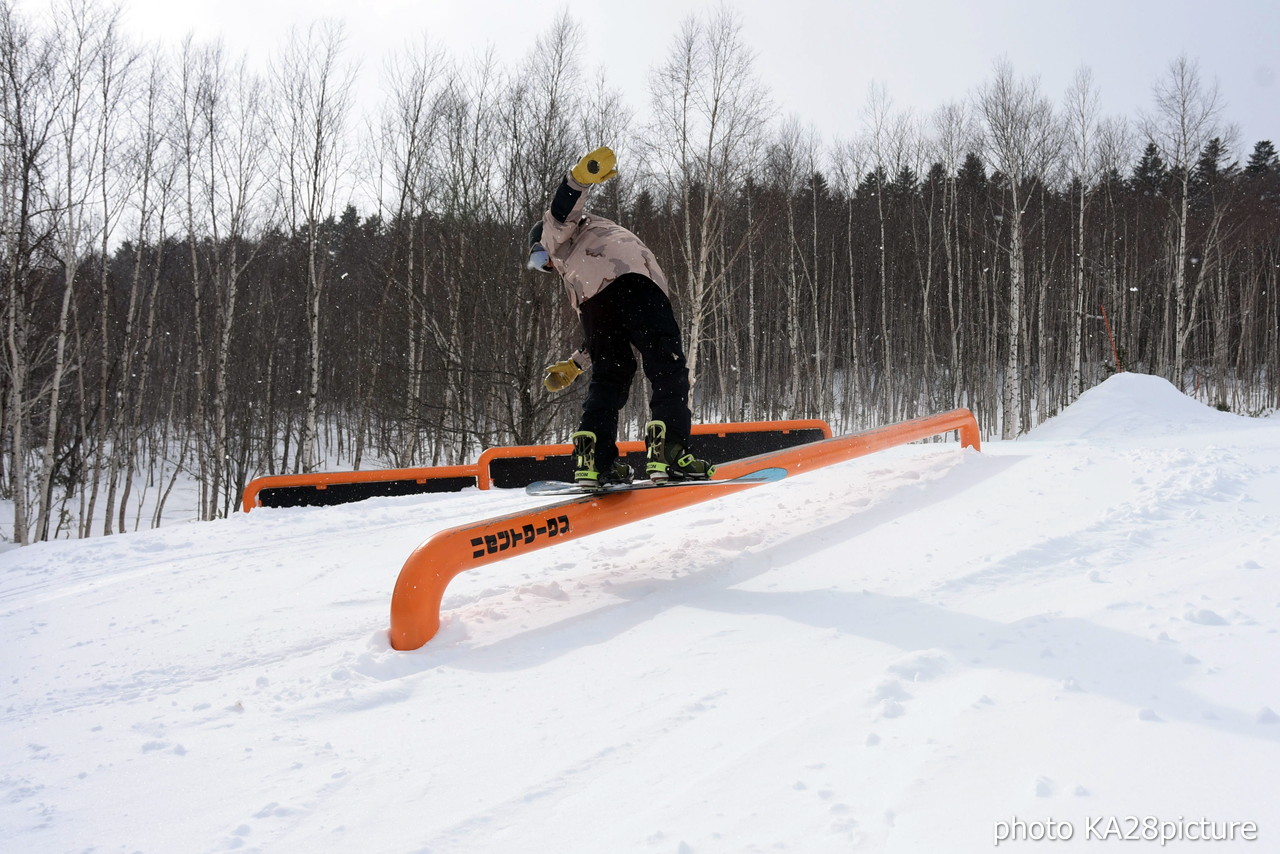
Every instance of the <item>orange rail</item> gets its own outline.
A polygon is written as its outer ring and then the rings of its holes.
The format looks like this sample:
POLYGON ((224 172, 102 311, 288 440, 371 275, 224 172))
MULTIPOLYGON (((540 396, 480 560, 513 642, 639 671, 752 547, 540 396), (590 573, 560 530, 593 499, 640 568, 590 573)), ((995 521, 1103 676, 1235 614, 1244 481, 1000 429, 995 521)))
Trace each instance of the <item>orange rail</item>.
POLYGON ((311 486, 322 490, 331 485, 413 480, 424 484, 427 480, 460 477, 478 477, 477 465, 454 465, 380 470, 326 472, 307 474, 268 476, 256 478, 246 486, 242 499, 242 507, 245 513, 259 506, 259 492, 267 489, 311 486))
MULTIPOLYGON (((694 488, 663 488, 578 497, 559 503, 440 531, 410 554, 398 577, 391 602, 390 643, 397 650, 418 649, 439 630, 441 602, 447 585, 463 571, 751 488, 755 485, 725 485, 694 488)), ((717 466, 718 477, 733 478, 767 466, 786 468, 790 476, 950 431, 958 431, 963 447, 981 448, 977 422, 967 409, 957 410, 855 434, 771 452, 717 466)))
MULTIPOLYGON (((245 513, 260 506, 259 494, 265 490, 280 488, 311 487, 322 490, 332 485, 413 480, 421 484, 433 479, 474 477, 478 488, 483 490, 492 488, 490 463, 497 458, 526 458, 541 459, 572 454, 571 444, 550 445, 516 446, 487 449, 481 453, 475 465, 436 466, 378 470, 330 472, 259 477, 249 482, 242 495, 242 508, 245 513)), ((694 425, 690 434, 724 436, 728 434, 775 431, 786 433, 802 430, 817 430, 829 439, 833 432, 824 420, 804 420, 748 422, 694 425)), ((644 451, 644 443, 639 441, 619 442, 620 452, 626 454, 644 451)))

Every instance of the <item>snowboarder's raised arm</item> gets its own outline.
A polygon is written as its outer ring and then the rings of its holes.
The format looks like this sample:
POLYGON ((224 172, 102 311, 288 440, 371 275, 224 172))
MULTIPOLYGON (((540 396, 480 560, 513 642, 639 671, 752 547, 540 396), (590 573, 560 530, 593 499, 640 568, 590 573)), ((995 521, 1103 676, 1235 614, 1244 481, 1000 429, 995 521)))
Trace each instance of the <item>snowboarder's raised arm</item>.
POLYGON ((570 236, 584 213, 588 187, 616 176, 616 157, 610 148, 602 146, 583 157, 564 177, 552 198, 550 206, 544 218, 543 242, 549 252, 555 254, 556 248, 570 236))

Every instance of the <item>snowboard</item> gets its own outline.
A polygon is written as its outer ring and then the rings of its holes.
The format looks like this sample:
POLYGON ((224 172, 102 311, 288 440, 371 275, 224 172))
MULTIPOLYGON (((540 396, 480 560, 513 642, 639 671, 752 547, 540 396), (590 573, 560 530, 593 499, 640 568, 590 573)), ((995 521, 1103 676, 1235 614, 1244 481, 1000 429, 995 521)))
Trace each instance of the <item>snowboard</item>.
POLYGON ((542 496, 581 495, 599 495, 647 489, 662 489, 707 486, 742 485, 762 484, 777 481, 786 477, 787 469, 772 467, 757 470, 735 478, 699 480, 638 481, 626 484, 609 484, 602 486, 585 486, 563 481, 539 481, 528 485, 525 490, 529 495, 542 496))

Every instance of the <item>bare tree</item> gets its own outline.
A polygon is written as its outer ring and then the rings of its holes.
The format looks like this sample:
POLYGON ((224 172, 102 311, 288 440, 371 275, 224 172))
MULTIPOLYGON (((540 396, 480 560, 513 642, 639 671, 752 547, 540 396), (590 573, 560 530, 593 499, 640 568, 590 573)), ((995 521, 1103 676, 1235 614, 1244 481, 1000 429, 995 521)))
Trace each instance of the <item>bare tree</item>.
POLYGON ((1060 134, 1050 101, 1041 95, 1037 80, 1016 80, 1011 63, 1002 59, 995 65, 995 78, 980 89, 978 102, 984 121, 986 153, 992 164, 1003 176, 1006 183, 1004 210, 1009 278, 1007 297, 1005 333, 1007 350, 1003 383, 1003 438, 1012 439, 1024 428, 1023 381, 1026 365, 1022 347, 1024 319, 1025 262, 1023 217, 1032 199, 1028 182, 1045 179, 1059 152, 1060 134))
POLYGON ((351 105, 354 69, 343 62, 344 28, 340 23, 319 22, 303 30, 293 30, 272 68, 274 89, 273 116, 274 152, 280 166, 282 207, 290 224, 305 245, 306 328, 309 346, 306 364, 305 415, 299 443, 301 469, 311 472, 318 463, 318 416, 322 350, 321 327, 322 298, 329 275, 328 256, 320 242, 323 220, 332 215, 350 163, 349 139, 346 132, 351 105))
MULTIPOLYGON (((589 149, 602 144, 618 144, 615 140, 585 140, 579 136, 588 104, 580 61, 582 38, 580 27, 563 12, 540 37, 522 62, 507 91, 502 128, 504 135, 504 217, 522 232, 545 210, 549 197, 572 164, 589 149)), ((564 347, 566 335, 556 329, 566 316, 559 291, 550 288, 544 276, 519 269, 510 269, 519 297, 495 299, 493 318, 500 328, 511 330, 509 345, 495 371, 503 387, 494 387, 492 397, 505 407, 511 431, 522 441, 531 441, 560 402, 547 399, 540 386, 541 369, 564 347)), ((513 266, 523 260, 522 252, 509 256, 513 266)))
POLYGON ((4 256, 5 338, 3 366, 7 389, 4 419, 9 439, 8 485, 14 502, 13 540, 21 545, 30 542, 31 515, 30 472, 34 428, 31 418, 41 392, 34 387, 34 365, 39 356, 31 350, 36 345, 33 314, 40 299, 40 258, 52 250, 57 200, 50 197, 43 178, 57 167, 53 160, 58 120, 66 90, 60 84, 56 66, 59 48, 56 38, 39 33, 6 2, 0 2, 0 90, 3 112, 0 135, 0 241, 4 256))
MULTIPOLYGON (((97 54, 96 84, 97 140, 97 198, 100 215, 98 234, 100 255, 103 260, 98 274, 100 358, 96 407, 97 434, 93 444, 92 465, 86 476, 90 479, 88 500, 81 519, 82 534, 87 535, 95 517, 96 501, 104 470, 109 469, 107 444, 114 411, 118 409, 110 399, 111 376, 117 361, 118 344, 112 332, 112 285, 109 265, 105 260, 110 256, 115 230, 125 206, 128 178, 120 167, 128 143, 123 137, 136 53, 123 34, 119 12, 117 8, 104 19, 101 44, 97 54)), ((104 534, 113 533, 115 489, 109 486, 104 518, 104 534)), ((109 453, 113 459, 121 449, 112 448, 109 453)), ((82 401, 82 410, 87 407, 87 401, 82 401)))
POLYGON ((871 157, 871 169, 867 177, 875 199, 879 237, 878 243, 879 309, 879 338, 882 350, 880 361, 882 371, 891 371, 897 367, 894 346, 897 331, 893 329, 893 294, 902 283, 890 280, 889 248, 891 244, 887 230, 890 214, 886 193, 887 184, 904 168, 909 168, 915 146, 915 135, 912 117, 909 112, 894 112, 892 99, 883 83, 873 82, 869 88, 863 123, 867 149, 871 157))
POLYGON ((379 213, 386 219, 395 221, 412 213, 415 205, 423 203, 424 187, 436 124, 441 85, 450 72, 450 64, 442 48, 424 40, 406 43, 403 49, 388 60, 383 72, 384 101, 377 120, 375 158, 371 170, 376 176, 379 213))
MULTIPOLYGON (((612 140, 624 154, 634 148, 631 143, 634 118, 632 110, 626 105, 619 90, 611 86, 602 66, 586 85, 579 137, 590 147, 592 140, 612 140)), ((629 170, 597 188, 596 207, 615 219, 622 218, 625 202, 630 200, 637 185, 638 170, 629 170)))
POLYGON ((202 125, 205 129, 202 185, 212 237, 212 281, 217 299, 212 406, 213 410, 210 501, 204 512, 208 518, 228 513, 243 484, 228 484, 235 489, 223 489, 223 478, 228 475, 228 370, 241 279, 262 248, 262 236, 277 223, 269 191, 266 153, 268 115, 263 81, 249 71, 244 57, 228 67, 217 49, 209 66, 201 103, 202 125))
MULTIPOLYGON (((205 278, 199 251, 203 235, 207 233, 206 207, 201 196, 203 169, 201 164, 206 148, 204 141, 208 131, 202 123, 203 113, 201 103, 209 76, 208 68, 214 60, 215 48, 197 45, 192 35, 188 35, 178 48, 176 80, 171 93, 169 137, 173 140, 181 171, 182 211, 189 262, 189 286, 192 296, 188 318, 193 360, 190 371, 194 381, 192 418, 196 436, 206 435, 207 361, 205 342, 205 278)), ((210 497, 210 478, 200 478, 200 504, 201 513, 214 501, 210 497)))
POLYGON ((945 173, 942 203, 942 241, 947 291, 946 310, 948 333, 948 351, 952 401, 958 405, 966 391, 964 364, 961 351, 962 318, 966 316, 966 295, 969 291, 961 285, 962 220, 957 189, 957 176, 966 156, 978 149, 981 131, 968 104, 960 101, 940 108, 933 115, 934 151, 945 173))
POLYGON ((54 507, 53 480, 58 461, 57 448, 62 415, 63 386, 68 370, 68 347, 73 337, 70 325, 72 301, 83 256, 93 244, 90 197, 96 182, 107 178, 99 173, 102 160, 100 149, 107 142, 97 126, 107 118, 97 110, 94 98, 95 79, 103 53, 111 48, 118 10, 111 19, 83 0, 69 0, 56 15, 61 26, 59 84, 64 91, 57 121, 60 167, 57 173, 59 205, 59 255, 63 276, 61 305, 55 334, 52 372, 49 384, 49 405, 39 479, 39 505, 35 531, 37 539, 49 539, 54 507))
POLYGON ((587 142, 578 136, 584 109, 584 85, 579 57, 582 47, 581 28, 563 11, 544 34, 540 35, 513 78, 507 97, 505 128, 508 146, 504 181, 509 215, 520 223, 544 209, 548 197, 571 164, 584 153, 584 145, 605 143, 601 141, 587 142))
POLYGON ((855 276, 857 261, 855 249, 857 224, 855 218, 854 195, 868 168, 870 157, 866 140, 840 141, 834 147, 832 167, 836 188, 845 198, 845 219, 842 225, 841 237, 845 254, 844 260, 848 279, 842 283, 848 294, 848 315, 844 322, 846 333, 843 337, 849 347, 843 359, 848 368, 848 375, 842 384, 845 417, 852 421, 856 406, 860 406, 863 399, 866 380, 864 373, 868 357, 862 334, 859 289, 855 276))
POLYGON ((1185 348, 1193 326, 1192 317, 1195 301, 1188 292, 1188 228, 1190 217, 1190 180, 1196 158, 1209 141, 1221 133, 1220 119, 1224 104, 1216 83, 1208 84, 1201 80, 1198 64, 1183 54, 1172 62, 1164 77, 1153 87, 1157 111, 1143 118, 1143 131, 1158 146, 1177 183, 1172 213, 1174 234, 1170 271, 1170 288, 1173 300, 1173 357, 1170 364, 1171 377, 1181 388, 1185 381, 1185 348))
MULTIPOLYGON (((380 213, 392 230, 391 255, 384 269, 383 303, 390 306, 392 297, 399 296, 399 304, 413 305, 415 290, 425 267, 425 249, 416 238, 418 220, 434 199, 437 187, 432 158, 440 125, 443 95, 451 70, 442 50, 425 41, 410 44, 387 65, 384 78, 385 100, 378 129, 377 162, 380 213)), ((404 355, 404 382, 400 408, 402 415, 391 457, 400 465, 408 465, 418 457, 420 435, 418 414, 422 406, 422 335, 419 310, 409 310, 404 325, 407 349, 404 355)), ((372 410, 372 397, 376 382, 366 384, 366 413, 372 410)), ((359 469, 364 445, 358 444, 354 463, 359 469)), ((386 333, 380 324, 379 337, 386 333)))
MULTIPOLYGON (((492 352, 469 332, 477 323, 477 311, 496 320, 509 305, 504 286, 494 290, 474 287, 487 279, 482 269, 505 269, 511 257, 487 241, 488 226, 509 221, 506 196, 500 190, 498 177, 512 164, 500 133, 505 113, 517 112, 492 50, 449 75, 433 107, 440 120, 431 146, 427 172, 436 201, 428 209, 442 213, 433 234, 421 233, 424 253, 437 240, 449 248, 439 253, 440 263, 425 267, 411 295, 418 328, 424 340, 420 376, 435 367, 442 379, 443 401, 437 396, 434 404, 432 458, 470 453, 471 442, 485 443, 489 413, 471 401, 520 401, 527 416, 529 407, 527 345, 512 371, 508 362, 483 360, 480 355, 492 352), (490 387, 474 380, 487 375, 492 378, 490 387), (513 378, 515 382, 504 382, 496 377, 513 378)), ((516 330, 517 340, 527 341, 541 331, 540 323, 506 320, 505 325, 516 330)), ((566 17, 551 27, 552 43, 556 32, 572 33, 566 17)))
MULTIPOLYGON (((770 180, 782 190, 785 210, 786 240, 786 262, 781 274, 786 320, 785 324, 789 353, 790 375, 786 377, 782 398, 783 411, 791 417, 800 410, 804 391, 814 376, 822 376, 820 357, 822 343, 816 330, 806 337, 801 313, 806 294, 812 299, 817 288, 815 263, 803 237, 798 231, 796 203, 805 186, 811 183, 817 170, 818 139, 813 129, 804 127, 794 116, 784 122, 769 150, 766 163, 770 180)), ((821 313, 815 310, 808 315, 817 323, 821 313)))
MULTIPOLYGON (((121 398, 114 410, 113 449, 108 477, 109 494, 120 488, 118 530, 126 531, 128 506, 135 472, 140 470, 144 449, 158 444, 141 440, 147 431, 143 421, 144 406, 156 367, 155 352, 157 309, 168 214, 179 170, 172 139, 167 138, 164 127, 166 86, 170 83, 166 55, 158 49, 152 49, 147 59, 147 71, 138 109, 133 118, 132 151, 123 164, 134 190, 129 199, 135 224, 132 266, 121 346, 121 398)), ((161 457, 168 449, 158 448, 161 457)), ((140 505, 135 519, 140 520, 140 505)))
POLYGON ((645 149, 653 178, 669 198, 677 202, 681 216, 679 246, 686 345, 691 381, 696 381, 700 347, 708 317, 728 269, 727 263, 745 247, 748 237, 743 234, 723 261, 715 261, 725 233, 727 208, 761 152, 772 105, 754 70, 754 54, 742 40, 740 18, 724 5, 704 19, 686 18, 665 60, 650 78, 651 122, 646 132, 645 149))
POLYGON ((426 169, 421 176, 419 203, 437 208, 450 218, 466 223, 503 216, 500 195, 496 192, 495 181, 500 172, 500 161, 493 156, 499 124, 498 114, 502 93, 503 78, 494 52, 487 52, 467 67, 450 69, 432 103, 433 121, 438 122, 428 141, 426 169))
POLYGON ((1086 270, 1086 217, 1090 190, 1096 183, 1101 170, 1102 161, 1098 154, 1098 94, 1089 68, 1081 66, 1066 93, 1063 113, 1065 150, 1076 203, 1073 237, 1073 254, 1072 295, 1069 316, 1068 358, 1069 362, 1068 399, 1072 399, 1083 390, 1081 334, 1085 316, 1086 270))

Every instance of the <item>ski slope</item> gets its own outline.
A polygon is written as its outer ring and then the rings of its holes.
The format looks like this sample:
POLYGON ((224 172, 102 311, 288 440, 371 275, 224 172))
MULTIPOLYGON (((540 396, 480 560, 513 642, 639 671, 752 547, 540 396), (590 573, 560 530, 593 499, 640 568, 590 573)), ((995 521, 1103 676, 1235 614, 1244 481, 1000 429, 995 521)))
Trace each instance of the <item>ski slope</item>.
POLYGON ((416 652, 391 651, 386 634, 391 590, 405 557, 435 530, 547 502, 513 490, 383 499, 335 508, 261 509, 235 518, 87 541, 42 544, 0 554, 0 848, 7 852, 664 852, 959 852, 1001 850, 1113 850, 1121 840, 1097 832, 1175 826, 1179 839, 1130 842, 1119 849, 1280 851, 1280 418, 1248 419, 1205 408, 1154 377, 1123 374, 1090 391, 1064 413, 1016 442, 988 441, 980 454, 946 443, 906 446, 465 573, 448 588, 441 634, 416 652), (1013 834, 1073 830, 1068 842, 996 841, 1002 823, 1013 834), (1186 840, 1220 830, 1234 839, 1217 845, 1186 840))

